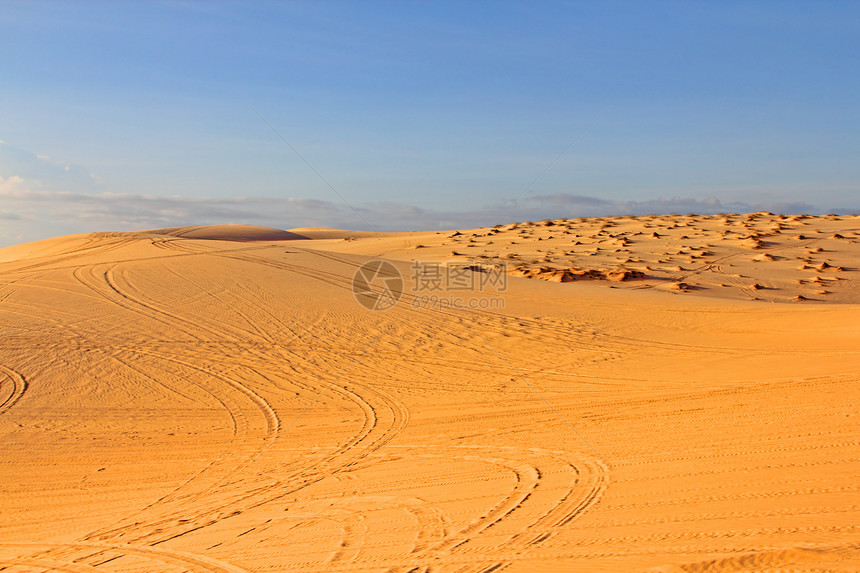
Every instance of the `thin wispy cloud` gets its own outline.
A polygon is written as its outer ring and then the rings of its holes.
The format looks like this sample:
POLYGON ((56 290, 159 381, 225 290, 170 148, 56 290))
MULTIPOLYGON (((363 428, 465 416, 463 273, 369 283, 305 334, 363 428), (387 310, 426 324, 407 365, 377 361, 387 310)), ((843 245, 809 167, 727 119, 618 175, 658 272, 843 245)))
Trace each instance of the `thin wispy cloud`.
POLYGON ((403 203, 368 203, 355 206, 364 220, 346 205, 318 199, 294 197, 276 198, 271 197, 195 198, 169 197, 102 192, 89 194, 26 189, 26 180, 17 178, 0 182, 0 196, 4 209, 0 216, 6 229, 3 240, 8 244, 38 237, 25 231, 38 222, 58 231, 54 234, 94 231, 124 231, 150 228, 229 223, 253 224, 286 229, 305 226, 366 229, 365 220, 381 231, 416 230, 477 227, 516 221, 612 215, 636 215, 692 212, 696 213, 745 212, 761 210, 794 213, 815 211, 810 204, 723 203, 719 200, 677 197, 634 202, 613 202, 597 197, 557 194, 550 197, 537 196, 515 204, 496 204, 477 209, 441 211, 403 203))
MULTIPOLYGON (((189 197, 148 194, 121 193, 106 189, 97 176, 83 166, 68 165, 0 143, 0 246, 66 234, 100 231, 127 231, 164 227, 232 223, 251 224, 285 229, 310 226, 369 230, 369 226, 380 231, 430 230, 477 227, 517 221, 616 215, 644 215, 648 214, 744 212, 764 210, 788 213, 812 213, 825 211, 805 202, 783 202, 767 200, 725 201, 716 197, 659 197, 636 201, 620 201, 601 196, 576 193, 539 194, 514 200, 501 200, 479 206, 445 209, 434 209, 408 202, 378 201, 352 204, 310 197, 253 195, 225 197, 189 197)), ((832 208, 828 211, 851 212, 847 209, 832 208)))

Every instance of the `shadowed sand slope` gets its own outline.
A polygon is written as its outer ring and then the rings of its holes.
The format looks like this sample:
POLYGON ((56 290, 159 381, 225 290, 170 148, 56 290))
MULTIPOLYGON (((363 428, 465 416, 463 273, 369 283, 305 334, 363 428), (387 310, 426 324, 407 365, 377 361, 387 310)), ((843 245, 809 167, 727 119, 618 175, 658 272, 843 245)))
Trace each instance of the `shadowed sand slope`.
MULTIPOLYGON (((657 278, 540 280, 521 271, 493 292, 466 292, 452 284, 425 298, 411 258, 427 249, 427 261, 449 261, 451 251, 482 248, 491 263, 505 251, 527 260, 548 241, 552 265, 583 268, 579 254, 560 256, 544 224, 527 227, 534 237, 514 239, 518 227, 478 238, 490 230, 280 241, 278 233, 223 229, 81 235, 0 251, 0 568, 13 572, 517 571, 853 571, 860 569, 858 378, 860 363, 860 307, 855 304, 856 219, 803 219, 803 239, 763 237, 761 243, 802 244, 812 266, 825 258, 843 269, 819 274, 839 282, 842 304, 761 303, 726 286, 719 296, 700 296, 714 279, 702 271, 680 281, 703 287, 677 294, 630 284, 661 285, 657 278), (360 266, 379 254, 390 256, 386 279, 402 275, 388 310, 368 311, 353 294, 360 266), (454 298, 490 300, 492 304, 454 304, 454 298), (465 236, 490 247, 469 247, 465 236)), ((665 251, 702 250, 692 226, 679 232, 665 219, 565 221, 564 228, 602 246, 600 231, 629 234, 631 257, 667 257, 665 251), (655 244, 636 234, 647 224, 662 238, 655 244)), ((742 250, 730 233, 726 245, 701 237, 717 255, 701 255, 724 274, 779 267, 780 261, 752 261, 762 249, 742 250)), ((758 270, 755 280, 779 290, 800 270, 794 262, 784 275, 758 270)), ((608 255, 592 267, 608 272, 616 260, 608 255)))

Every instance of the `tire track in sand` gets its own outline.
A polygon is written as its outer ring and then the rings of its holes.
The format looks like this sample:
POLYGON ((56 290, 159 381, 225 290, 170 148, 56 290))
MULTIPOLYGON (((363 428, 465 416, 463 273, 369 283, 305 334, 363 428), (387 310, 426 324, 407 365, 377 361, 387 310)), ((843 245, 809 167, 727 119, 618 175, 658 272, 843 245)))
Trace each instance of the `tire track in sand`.
POLYGON ((598 502, 607 485, 608 468, 598 460, 561 451, 497 446, 470 446, 447 447, 421 446, 404 446, 410 458, 450 462, 455 460, 496 466, 500 471, 513 474, 515 481, 508 493, 466 525, 453 532, 440 531, 441 539, 416 546, 410 554, 397 560, 410 565, 392 565, 386 570, 392 573, 432 569, 442 563, 453 561, 464 563, 463 571, 499 570, 509 562, 544 543, 598 502), (442 451, 429 453, 427 449, 438 449, 442 451))
MULTIPOLYGON (((208 366, 201 367, 191 361, 153 351, 147 352, 135 347, 133 353, 148 356, 163 364, 167 363, 202 374, 201 380, 183 377, 211 395, 227 409, 233 421, 233 434, 238 437, 246 433, 247 427, 242 432, 236 421, 245 417, 243 409, 235 403, 234 398, 237 393, 259 410, 265 420, 265 434, 263 444, 243 459, 229 461, 235 465, 225 471, 222 464, 210 463, 171 493, 148 505, 124 521, 132 523, 106 530, 97 530, 85 537, 106 540, 124 539, 146 528, 168 535, 177 527, 183 530, 179 535, 198 528, 197 520, 185 519, 185 513, 200 514, 202 509, 220 509, 207 504, 192 511, 195 502, 205 498, 250 463, 268 450, 276 438, 280 427, 280 419, 271 404, 262 396, 240 380, 220 373, 208 366), (223 475, 201 491, 193 491, 197 484, 214 473, 223 475), (168 514, 141 520, 145 513, 159 513, 165 509, 168 514), (180 507, 170 510, 178 499, 180 507), (215 380, 215 384, 208 384, 205 380, 215 380), (224 393, 226 387, 231 391, 224 393)), ((113 304, 176 328, 198 340, 201 330, 217 336, 218 330, 159 307, 123 288, 123 281, 117 279, 112 265, 107 265, 97 272, 95 266, 76 269, 75 276, 80 282, 113 304)), ((203 511, 209 515, 206 525, 225 517, 223 513, 203 511)), ((123 360, 117 355, 118 360, 135 370, 129 363, 130 358, 123 360)), ((145 535, 133 538, 139 542, 145 535)))
MULTIPOLYGON (((256 507, 304 488, 339 471, 349 471, 368 455, 382 447, 398 432, 386 432, 368 441, 379 423, 379 416, 372 400, 365 399, 364 395, 379 398, 380 393, 364 384, 353 382, 349 385, 333 384, 359 404, 365 416, 365 422, 358 434, 316 466, 316 475, 310 475, 305 471, 296 472, 295 477, 302 478, 302 483, 288 491, 261 499, 253 499, 259 495, 258 491, 250 490, 248 495, 239 500, 243 502, 254 501, 251 507, 256 507), (347 456, 362 442, 367 443, 358 455, 347 456)), ((516 461, 500 462, 499 459, 482 457, 485 462, 503 465, 515 473, 519 485, 510 496, 498 504, 478 521, 452 537, 423 549, 419 544, 419 551, 466 551, 465 547, 479 537, 488 537, 484 532, 497 527, 512 516, 523 512, 524 505, 531 508, 535 503, 527 504, 541 480, 539 469, 516 461)), ((555 506, 543 512, 527 530, 533 530, 536 525, 546 524, 552 527, 564 526, 588 508, 599 498, 600 488, 573 487, 558 500, 555 506), (573 491, 585 491, 585 495, 575 495, 573 491)), ((118 279, 110 267, 104 274, 108 287, 128 302, 140 304, 143 313, 160 313, 191 327, 192 332, 200 326, 187 318, 167 312, 141 297, 139 291, 132 295, 120 285, 130 285, 126 278, 118 279)), ((182 364, 185 368, 194 368, 240 391, 244 388, 245 395, 265 411, 264 405, 252 396, 253 390, 234 379, 175 357, 151 352, 146 353, 158 359, 182 364)), ((531 535, 504 536, 499 548, 511 551, 515 548, 542 543, 550 536, 542 530, 531 535)), ((399 418, 403 425, 408 413, 399 401, 382 399, 394 422, 399 418)), ((212 524, 215 520, 193 528, 182 527, 185 531, 163 539, 149 541, 156 544, 212 524)), ((580 472, 576 464, 570 464, 570 471, 592 475, 597 472, 580 472)), ((345 287, 344 277, 331 281, 345 287)), ((266 419, 271 420, 277 415, 271 408, 266 419)), ((231 507, 222 506, 218 508, 222 514, 231 507)), ((227 511, 227 516, 238 514, 227 511)), ((573 484, 579 485, 577 477, 573 484)), ((342 555, 335 561, 342 561, 342 555)))
POLYGON ((103 566, 128 556, 132 556, 148 560, 145 570, 155 573, 159 571, 175 571, 178 566, 191 573, 250 573, 244 569, 220 560, 190 553, 149 547, 140 547, 122 544, 94 543, 21 543, 2 541, 0 545, 0 551, 7 552, 24 550, 25 554, 16 556, 10 558, 0 555, 0 567, 21 564, 30 566, 31 563, 41 567, 50 567, 49 563, 61 570, 75 573, 93 571, 107 571, 103 566))
MULTIPOLYGON (((277 483, 253 484, 241 481, 234 484, 235 495, 224 503, 194 507, 193 502, 199 502, 250 463, 264 454, 273 446, 280 424, 276 411, 262 396, 234 377, 217 372, 210 367, 201 367, 192 362, 156 352, 144 352, 138 348, 136 352, 201 372, 242 393, 256 405, 266 417, 268 425, 266 444, 253 455, 235 467, 230 474, 191 498, 183 500, 182 507, 165 519, 147 524, 156 536, 145 534, 134 539, 157 544, 178 537, 275 500, 307 487, 342 469, 347 468, 381 447, 402 429, 409 413, 400 402, 363 384, 355 382, 347 386, 334 383, 328 385, 358 405, 364 413, 365 422, 361 430, 323 461, 310 468, 305 468, 277 483), (378 397, 389 414, 390 423, 377 432, 380 418, 374 403, 378 397), (355 450, 359 444, 366 444, 358 455, 344 455, 355 450), (189 520, 188 513, 197 514, 189 520)), ((179 325, 186 332, 193 335, 201 326, 210 331, 219 328, 209 326, 160 308, 139 291, 132 294, 125 288, 131 284, 123 273, 118 276, 113 267, 109 267, 101 274, 108 289, 98 283, 88 282, 89 286, 106 294, 111 301, 146 315, 156 314, 160 318, 179 325)), ((127 527, 111 532, 98 532, 98 538, 105 539, 105 533, 126 536, 127 527)), ((141 530, 140 523, 131 529, 141 530)), ((95 277, 97 273, 91 273, 89 278, 95 277)), ((263 339, 262 332, 254 328, 263 339)), ((254 333, 242 332, 246 336, 254 333)))
MULTIPOLYGON (((573 486, 560 497, 554 506, 544 510, 542 515, 522 533, 506 538, 502 545, 507 546, 503 552, 513 552, 517 549, 537 545, 549 539, 555 530, 568 524, 597 502, 606 486, 607 469, 600 461, 578 460, 567 465, 568 470, 577 476, 573 480, 573 486), (536 527, 541 530, 536 533, 532 532, 536 527), (545 532, 540 525, 551 530, 545 532)), ((510 495, 477 521, 454 535, 420 550, 421 553, 432 551, 436 553, 461 550, 474 539, 480 537, 483 532, 498 525, 522 509, 537 488, 540 481, 541 472, 535 468, 514 462, 508 462, 507 469, 515 473, 519 485, 510 495)), ((243 254, 238 257, 224 255, 233 258, 311 276, 312 269, 299 265, 279 263, 243 254)), ((332 276, 321 279, 317 274, 312 277, 345 289, 349 284, 345 277, 332 276)), ((439 317, 438 313, 418 312, 426 317, 439 317)), ((479 458, 486 462, 500 464, 498 459, 479 458)), ((497 567, 498 563, 488 563, 492 567, 497 567)), ((497 317, 485 316, 490 319, 497 317)))
POLYGON ((0 415, 4 414, 17 403, 28 389, 28 384, 24 376, 12 369, 0 364, 0 374, 4 374, 6 379, 0 378, 0 409, 0 415))

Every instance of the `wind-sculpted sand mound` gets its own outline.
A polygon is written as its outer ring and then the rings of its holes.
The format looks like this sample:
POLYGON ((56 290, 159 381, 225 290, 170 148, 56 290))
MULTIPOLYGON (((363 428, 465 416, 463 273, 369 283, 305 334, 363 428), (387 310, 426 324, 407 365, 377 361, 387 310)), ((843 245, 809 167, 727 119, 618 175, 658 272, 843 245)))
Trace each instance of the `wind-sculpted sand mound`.
POLYGON ((620 282, 647 278, 644 272, 620 268, 606 270, 602 269, 560 268, 545 266, 535 268, 523 265, 514 268, 509 272, 513 276, 517 276, 557 282, 571 282, 579 280, 606 280, 620 282))
POLYGON ((278 230, 226 227, 82 235, 0 250, 0 569, 11 572, 142 572, 393 571, 860 571, 858 484, 860 305, 746 301, 737 292, 780 300, 791 293, 812 299, 851 299, 856 250, 856 218, 781 218, 761 215, 712 218, 660 218, 553 221, 468 231, 335 236, 285 240, 278 230), (566 269, 577 281, 532 280, 504 273, 506 260, 526 261, 521 269, 566 269), (762 250, 747 247, 748 228, 766 235, 762 250), (649 265, 643 276, 611 274, 649 265), (786 287, 798 275, 805 283, 786 287))

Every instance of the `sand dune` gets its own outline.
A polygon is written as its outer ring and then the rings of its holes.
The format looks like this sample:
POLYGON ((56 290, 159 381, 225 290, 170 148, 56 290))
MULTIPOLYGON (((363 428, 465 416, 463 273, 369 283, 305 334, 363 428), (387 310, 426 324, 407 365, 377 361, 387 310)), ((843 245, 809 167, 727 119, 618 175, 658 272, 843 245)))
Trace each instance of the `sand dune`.
POLYGON ((272 228, 247 225, 213 225, 209 226, 203 226, 181 227, 149 230, 143 232, 155 235, 165 235, 179 238, 211 240, 236 241, 274 241, 304 239, 309 237, 296 233, 272 228))
POLYGON ((472 230, 374 235, 333 230, 219 226, 81 235, 0 250, 0 516, 0 569, 12 572, 509 571, 860 571, 858 471, 858 373, 860 369, 860 218, 787 216, 763 214, 583 219, 512 224, 472 230), (368 296, 397 277, 399 300, 387 310, 369 311, 355 297, 357 270, 378 257, 391 263, 368 296), (438 290, 415 272, 451 262, 470 280, 506 277, 485 290, 442 281, 438 290))

